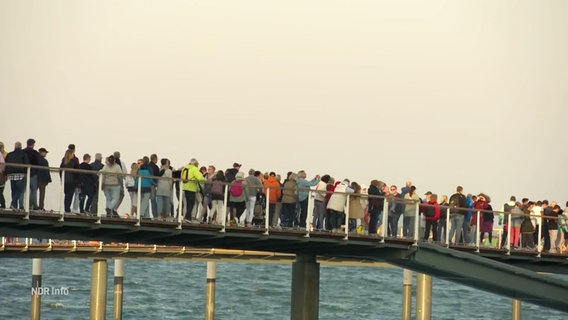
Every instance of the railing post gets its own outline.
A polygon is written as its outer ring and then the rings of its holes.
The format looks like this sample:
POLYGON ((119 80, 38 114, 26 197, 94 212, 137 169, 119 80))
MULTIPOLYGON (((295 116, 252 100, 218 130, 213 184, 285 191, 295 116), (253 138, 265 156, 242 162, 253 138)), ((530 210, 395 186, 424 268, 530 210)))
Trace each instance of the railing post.
POLYGON ((223 220, 222 224, 223 228, 222 228, 221 232, 225 232, 227 220, 228 211, 227 210, 227 206, 228 198, 229 185, 226 185, 224 189, 224 199, 222 217, 223 215, 223 220))
POLYGON ((414 234, 414 243, 416 246, 419 240, 419 233, 420 217, 419 206, 420 208, 420 203, 419 201, 415 201, 415 207, 416 205, 415 211, 415 215, 414 234))
POLYGON ((115 259, 114 262, 114 301, 113 320, 122 320, 123 300, 123 293, 124 271, 124 260, 120 259, 115 259))
POLYGON ((479 253, 480 251, 480 216, 481 212, 479 211, 477 211, 476 224, 476 252, 479 253))
POLYGON ((311 230, 312 232, 313 224, 313 218, 314 200, 312 194, 312 190, 311 187, 308 191, 308 195, 307 202, 308 200, 306 218, 305 224, 306 226, 306 237, 309 237, 311 230))
POLYGON ((64 221, 65 205, 65 195, 64 191, 65 183, 65 169, 62 169, 61 172, 61 178, 60 197, 60 217, 59 221, 64 221))
POLYGON ((103 199, 103 175, 99 170, 98 175, 98 187, 97 194, 98 192, 97 201, 97 210, 96 214, 98 218, 98 219, 97 223, 101 224, 100 223, 102 215, 103 215, 101 210, 104 210, 101 208, 106 208, 106 205, 104 200, 103 199))
POLYGON ((31 167, 28 166, 26 172, 26 181, 25 185, 24 202, 24 208, 26 215, 26 216, 29 220, 30 206, 30 196, 31 192, 30 189, 31 171, 31 167))
POLYGON ((270 217, 273 213, 269 211, 270 205, 270 187, 267 187, 266 190, 266 200, 265 209, 266 207, 265 214, 265 230, 264 234, 267 235, 269 234, 270 221, 270 217))
POLYGON ((449 247, 450 243, 450 235, 449 231, 450 221, 450 207, 446 208, 446 221, 445 232, 445 236, 446 246, 449 247))
POLYGON ((181 180, 180 179, 178 183, 179 185, 179 189, 178 208, 178 213, 177 217, 178 225, 177 229, 182 229, 183 213, 183 196, 184 198, 183 189, 183 181, 181 180))
POLYGON ((507 242, 506 246, 507 250, 507 255, 510 255, 511 247, 510 241, 511 237, 511 230, 512 216, 510 212, 508 214, 508 223, 507 230, 508 228, 507 237, 507 242))
POLYGON ((537 247, 538 257, 542 256, 541 255, 542 249, 542 216, 540 216, 537 220, 539 223, 538 236, 537 247))
POLYGON ((350 200, 350 195, 348 194, 346 198, 346 202, 345 217, 345 235, 344 240, 348 240, 349 234, 349 218, 350 200))
POLYGON ((141 176, 138 176, 137 179, 137 214, 136 219, 137 217, 137 223, 134 225, 136 226, 140 226, 142 212, 141 207, 141 176))
POLYGON ((389 212, 388 207, 389 205, 387 197, 384 197, 383 200, 382 220, 382 238, 380 242, 384 244, 385 240, 388 236, 389 223, 388 222, 388 214, 389 212))

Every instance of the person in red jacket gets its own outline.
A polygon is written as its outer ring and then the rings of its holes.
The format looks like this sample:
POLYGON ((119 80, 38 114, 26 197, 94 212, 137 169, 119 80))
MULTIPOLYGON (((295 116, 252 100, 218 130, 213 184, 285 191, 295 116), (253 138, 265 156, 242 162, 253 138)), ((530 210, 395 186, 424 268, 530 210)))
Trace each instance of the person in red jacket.
POLYGON ((432 232, 432 237, 434 242, 438 241, 438 231, 437 233, 438 226, 438 222, 440 218, 440 208, 437 202, 437 194, 431 194, 429 200, 421 206, 421 210, 424 214, 426 223, 424 235, 424 240, 427 241, 430 235, 431 230, 432 232))

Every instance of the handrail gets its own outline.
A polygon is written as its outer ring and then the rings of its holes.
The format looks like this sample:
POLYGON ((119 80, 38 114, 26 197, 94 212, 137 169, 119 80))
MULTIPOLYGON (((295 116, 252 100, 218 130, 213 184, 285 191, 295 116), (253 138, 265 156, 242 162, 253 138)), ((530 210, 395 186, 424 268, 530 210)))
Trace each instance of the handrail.
MULTIPOLYGON (((173 182, 191 182, 207 184, 210 180, 202 181, 196 180, 157 176, 125 173, 108 173, 100 171, 69 168, 49 167, 27 164, 5 163, 5 167, 14 167, 35 169, 52 172, 61 173, 66 172, 95 175, 97 176, 106 174, 125 177, 130 176, 134 178, 143 178, 157 180, 170 180, 173 182)), ((391 203, 396 203, 408 205, 419 205, 421 208, 435 206, 430 204, 421 202, 417 200, 402 199, 391 195, 378 196, 360 193, 356 194, 348 192, 331 191, 323 190, 315 190, 308 188, 298 187, 297 191, 305 191, 311 193, 330 194, 355 195, 363 199, 374 198, 383 199, 391 203)), ((438 205, 440 210, 445 209, 457 210, 465 214, 470 211, 483 213, 504 214, 508 214, 516 216, 525 216, 558 220, 561 218, 554 216, 548 216, 543 213, 540 215, 508 212, 497 210, 487 210, 465 207, 452 207, 448 205, 438 205)), ((231 182, 220 182, 225 186, 230 186, 231 182)), ((282 190, 287 189, 282 186, 278 187, 269 187, 282 190)), ((267 187, 258 187, 264 189, 267 187)), ((250 188, 255 188, 257 187, 247 187, 250 188)))

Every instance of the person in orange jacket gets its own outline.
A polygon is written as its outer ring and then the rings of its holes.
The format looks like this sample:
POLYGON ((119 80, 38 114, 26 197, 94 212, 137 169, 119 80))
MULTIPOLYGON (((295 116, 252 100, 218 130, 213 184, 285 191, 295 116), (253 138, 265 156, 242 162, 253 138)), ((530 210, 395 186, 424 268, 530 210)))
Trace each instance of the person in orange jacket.
POLYGON ((281 189, 279 181, 276 179, 276 175, 274 172, 270 172, 269 177, 263 182, 264 188, 263 192, 267 198, 268 197, 269 201, 269 205, 267 214, 269 218, 269 225, 273 227, 274 218, 273 218, 276 208, 276 204, 281 195, 281 189))

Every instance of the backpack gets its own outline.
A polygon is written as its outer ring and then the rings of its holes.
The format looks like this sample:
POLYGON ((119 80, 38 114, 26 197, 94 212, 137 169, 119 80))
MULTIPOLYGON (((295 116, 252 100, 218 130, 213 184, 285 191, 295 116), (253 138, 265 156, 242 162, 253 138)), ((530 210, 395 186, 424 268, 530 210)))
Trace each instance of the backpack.
MULTIPOLYGON (((424 213, 425 217, 435 217, 435 207, 433 206, 427 206, 425 209, 424 213)), ((426 203, 426 205, 430 205, 430 203, 426 203)))
POLYGON ((459 204, 460 196, 455 194, 450 197, 449 205, 451 209, 450 210, 451 213, 458 213, 459 211, 458 209, 454 209, 458 207, 459 207, 460 203, 459 204))
POLYGON ((210 192, 211 192, 212 195, 223 195, 223 186, 222 181, 216 180, 215 179, 212 183, 210 192))
POLYGON ((234 180, 232 184, 229 191, 230 191, 231 196, 236 197, 240 197, 243 193, 243 186, 242 188, 243 181, 241 180, 234 180))

